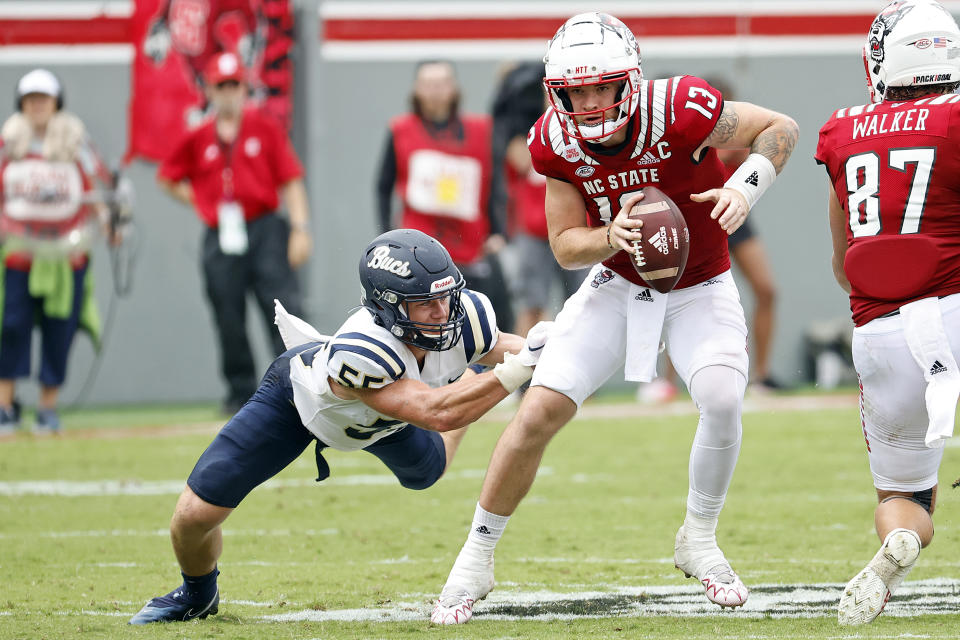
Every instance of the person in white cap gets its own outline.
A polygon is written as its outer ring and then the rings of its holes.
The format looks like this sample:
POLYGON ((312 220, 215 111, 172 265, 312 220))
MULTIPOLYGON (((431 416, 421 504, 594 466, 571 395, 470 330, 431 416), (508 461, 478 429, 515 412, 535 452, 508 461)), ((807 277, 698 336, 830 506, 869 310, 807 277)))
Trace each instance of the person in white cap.
POLYGON ((956 177, 960 169, 960 145, 954 127, 960 115, 960 30, 949 11, 937 2, 923 1, 894 1, 877 14, 862 53, 872 103, 841 108, 822 126, 815 159, 827 169, 830 185, 829 216, 833 242, 833 271, 838 282, 849 295, 854 325, 851 349, 861 388, 861 424, 878 501, 874 516, 875 530, 882 543, 874 557, 846 586, 839 601, 838 622, 845 625, 867 624, 876 618, 933 538, 939 468, 946 439, 952 436, 960 387, 960 243, 960 201, 956 177))
POLYGON ((58 432, 61 424, 56 410, 59 390, 65 380, 68 353, 78 326, 88 330, 96 342, 99 326, 89 280, 90 222, 105 209, 95 204, 94 187, 97 180, 110 185, 112 178, 89 144, 84 125, 77 116, 64 111, 64 91, 59 79, 47 69, 36 69, 24 75, 16 85, 15 113, 6 120, 0 132, 0 184, 3 188, 0 203, 0 268, 2 325, 0 329, 0 435, 12 433, 20 424, 20 406, 14 399, 16 379, 29 376, 32 327, 40 326, 42 339, 39 379, 41 387, 35 426, 37 432, 58 432))

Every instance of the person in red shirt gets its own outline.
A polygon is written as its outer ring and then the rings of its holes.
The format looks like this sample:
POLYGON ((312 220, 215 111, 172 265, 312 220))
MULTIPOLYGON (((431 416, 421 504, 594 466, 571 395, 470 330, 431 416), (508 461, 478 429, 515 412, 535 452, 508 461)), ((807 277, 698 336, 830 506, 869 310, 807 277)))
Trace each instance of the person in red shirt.
POLYGON ((681 571, 702 583, 708 601, 731 608, 745 603, 749 593, 718 546, 715 530, 738 457, 742 432, 740 417, 747 377, 746 324, 729 263, 727 237, 743 223, 754 203, 774 181, 795 147, 798 129, 792 118, 749 103, 727 101, 704 80, 691 76, 643 80, 638 42, 620 19, 592 11, 569 18, 550 41, 545 58, 545 84, 552 105, 527 133, 534 169, 547 177, 546 212, 550 243, 558 262, 567 269, 594 265, 586 280, 559 312, 530 387, 492 454, 469 534, 433 609, 432 622, 453 625, 470 620, 474 604, 494 588, 494 551, 510 517, 532 485, 542 456, 553 435, 573 418, 581 404, 619 369, 629 381, 649 381, 654 373, 662 333, 672 360, 699 408, 699 421, 690 456, 686 517, 675 538, 674 563, 681 571), (648 184, 659 187, 681 208, 690 231, 690 255, 676 290, 663 294, 646 285, 632 265, 641 220, 627 218, 648 184), (714 148, 752 148, 751 156, 727 180, 714 148))
MULTIPOLYGON (((212 59, 205 72, 206 92, 215 110, 214 116, 180 140, 171 155, 162 162, 157 175, 158 184, 174 198, 193 207, 206 227, 202 249, 205 290, 216 323, 221 357, 221 370, 229 389, 224 408, 229 413, 235 412, 257 388, 256 372, 246 330, 246 297, 252 291, 268 325, 272 325, 275 298, 293 313, 302 314, 301 294, 293 271, 307 260, 312 248, 306 192, 302 179, 303 169, 285 133, 270 117, 244 106, 247 92, 245 70, 236 54, 223 53, 212 59), (289 213, 289 221, 277 215, 280 194, 289 213)), ((285 349, 275 332, 268 332, 277 355, 285 349)))
POLYGON ((548 310, 554 281, 560 283, 564 299, 573 294, 585 278, 587 269, 564 270, 557 262, 550 248, 545 210, 546 178, 534 170, 526 139, 527 132, 543 112, 546 102, 542 81, 544 74, 543 62, 518 64, 505 73, 498 88, 493 106, 493 200, 498 219, 506 219, 510 239, 508 248, 516 264, 509 277, 518 313, 514 330, 523 334, 538 322, 553 316, 548 310))
POLYGON ((840 598, 837 621, 848 626, 874 621, 933 537, 939 468, 947 439, 953 434, 960 383, 960 198, 956 177, 960 171, 960 94, 960 30, 949 11, 935 1, 895 1, 882 10, 872 24, 863 54, 872 103, 841 108, 821 128, 815 159, 827 169, 830 186, 828 199, 835 279, 849 295, 853 319, 852 355, 861 385, 861 427, 878 500, 874 516, 875 530, 882 543, 874 558, 848 583, 840 598))
POLYGON ((376 183, 379 221, 382 232, 398 227, 416 229, 436 238, 446 247, 471 288, 484 293, 491 300, 501 326, 509 330, 514 324, 512 307, 498 254, 505 244, 502 221, 494 215, 490 195, 492 179, 491 138, 492 123, 489 116, 461 113, 459 109, 460 92, 452 63, 445 61, 425 61, 417 65, 411 101, 411 111, 391 120, 376 183), (392 208, 394 192, 400 199, 399 224, 395 224, 392 208))

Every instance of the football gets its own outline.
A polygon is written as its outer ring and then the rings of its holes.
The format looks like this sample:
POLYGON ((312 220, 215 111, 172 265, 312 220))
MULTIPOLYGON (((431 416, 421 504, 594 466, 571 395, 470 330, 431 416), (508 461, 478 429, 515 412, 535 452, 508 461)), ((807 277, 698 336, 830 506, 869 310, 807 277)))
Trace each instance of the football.
POLYGON ((667 195, 657 188, 649 186, 642 189, 645 197, 639 203, 635 204, 628 214, 628 219, 642 219, 641 239, 633 241, 634 250, 632 263, 639 276, 653 288, 663 294, 672 290, 682 276, 689 255, 689 230, 680 209, 667 195))

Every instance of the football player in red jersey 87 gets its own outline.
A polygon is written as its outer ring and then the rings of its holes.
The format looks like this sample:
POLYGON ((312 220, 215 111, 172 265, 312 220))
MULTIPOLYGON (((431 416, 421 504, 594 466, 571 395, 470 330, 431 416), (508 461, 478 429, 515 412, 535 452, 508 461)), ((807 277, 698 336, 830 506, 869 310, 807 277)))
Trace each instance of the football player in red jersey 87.
MULTIPOLYGON (((546 206, 550 244, 558 261, 565 269, 597 265, 560 313, 537 372, 517 414, 498 442, 489 465, 471 530, 434 608, 432 621, 443 624, 463 623, 473 615, 473 603, 493 589, 493 552, 508 519, 531 486, 544 451, 552 436, 574 416, 580 404, 621 367, 627 380, 649 381, 653 376, 662 332, 672 359, 701 412, 691 454, 686 518, 676 537, 675 564, 704 584, 708 599, 722 606, 742 606, 748 592, 716 544, 715 529, 737 459, 741 436, 741 405, 747 377, 746 326, 735 284, 730 275, 726 236, 741 225, 753 204, 772 183, 795 146, 798 130, 791 118, 749 103, 725 102, 719 92, 700 78, 686 76, 650 81, 642 79, 638 42, 622 22, 604 13, 584 13, 567 20, 547 46, 545 84, 552 104, 529 132, 528 141, 535 170, 547 177, 546 206), (690 231, 691 249, 684 274, 674 290, 664 295, 648 287, 631 265, 628 253, 641 222, 627 217, 643 186, 658 186, 682 208, 690 231), (749 147, 753 153, 727 182, 714 148, 749 147)), ((656 243, 655 250, 675 250, 671 242, 656 243)))
POLYGON ((882 10, 871 26, 863 55, 873 104, 839 108, 822 128, 815 159, 827 168, 830 182, 829 212, 834 251, 832 268, 839 283, 849 294, 854 323, 853 355, 861 386, 861 421, 878 500, 874 521, 882 546, 870 563, 848 583, 839 603, 840 624, 863 624, 874 620, 933 536, 933 515, 944 442, 952 434, 960 383, 956 360, 960 342, 960 199, 956 177, 960 169, 960 95, 954 95, 960 81, 960 32, 951 14, 936 2, 924 1, 895 1, 882 10))

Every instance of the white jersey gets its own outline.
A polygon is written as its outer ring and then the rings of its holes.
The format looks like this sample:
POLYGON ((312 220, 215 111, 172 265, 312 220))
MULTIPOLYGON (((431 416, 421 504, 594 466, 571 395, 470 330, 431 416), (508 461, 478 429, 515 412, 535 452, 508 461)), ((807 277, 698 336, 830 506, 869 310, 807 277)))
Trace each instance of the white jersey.
POLYGON ((468 365, 480 359, 494 347, 499 337, 492 305, 484 294, 464 289, 461 298, 467 317, 459 342, 447 351, 427 351, 422 370, 411 351, 385 328, 377 324, 372 314, 365 307, 353 313, 326 344, 306 351, 291 360, 290 371, 295 405, 305 426, 322 442, 332 448, 345 451, 361 449, 409 425, 378 412, 357 400, 344 400, 333 394, 329 384, 330 377, 345 387, 378 389, 403 378, 419 380, 434 388, 454 382, 462 376, 468 365))

